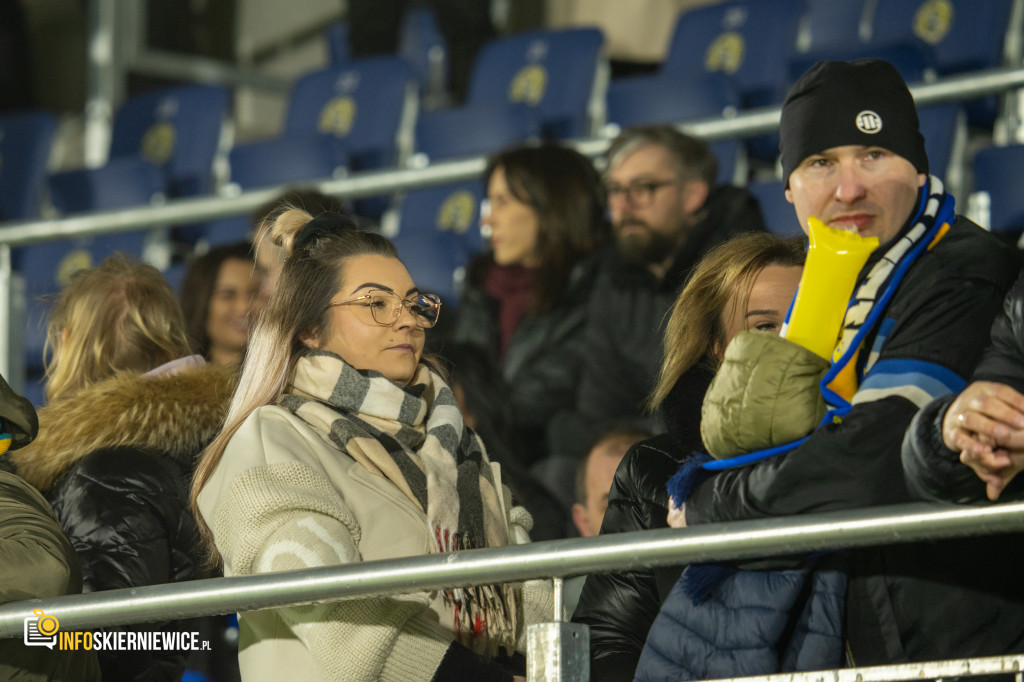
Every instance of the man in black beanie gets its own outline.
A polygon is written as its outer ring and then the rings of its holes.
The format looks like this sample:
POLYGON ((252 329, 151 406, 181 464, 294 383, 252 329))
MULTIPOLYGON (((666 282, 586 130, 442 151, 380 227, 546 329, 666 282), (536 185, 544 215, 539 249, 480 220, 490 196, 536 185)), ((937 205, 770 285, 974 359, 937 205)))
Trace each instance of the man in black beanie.
MULTIPOLYGON (((960 391, 989 340, 988 330, 1021 266, 1016 252, 954 211, 954 201, 937 177, 931 176, 912 96, 894 67, 880 60, 816 63, 791 89, 782 108, 779 142, 787 195, 805 232, 811 215, 832 226, 879 238, 879 245, 859 274, 821 395, 837 415, 784 453, 709 475, 684 502, 686 525, 896 504, 911 501, 904 482, 900 453, 905 431, 918 409, 935 397, 960 391)), ((985 537, 851 551, 844 628, 846 664, 859 666, 992 655, 1024 650, 1024 592, 1016 575, 1024 560, 1024 541, 985 537)))

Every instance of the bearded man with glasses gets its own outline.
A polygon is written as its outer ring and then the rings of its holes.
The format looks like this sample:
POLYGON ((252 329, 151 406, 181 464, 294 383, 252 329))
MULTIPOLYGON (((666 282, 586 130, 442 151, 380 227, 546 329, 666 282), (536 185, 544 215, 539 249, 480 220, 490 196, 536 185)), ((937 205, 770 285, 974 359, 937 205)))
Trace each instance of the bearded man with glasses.
MULTIPOLYGON (((659 125, 628 128, 611 143, 605 180, 614 239, 601 256, 599 270, 589 302, 589 315, 584 340, 584 365, 574 410, 557 414, 548 429, 549 452, 578 457, 600 430, 613 421, 658 433, 665 431, 660 418, 646 414, 643 407, 657 376, 662 356, 662 324, 667 312, 694 265, 711 248, 740 232, 765 229, 758 202, 742 188, 716 185, 717 161, 706 142, 686 135, 672 127, 659 125)), ((696 395, 703 395, 711 375, 703 371, 691 381, 696 395)))

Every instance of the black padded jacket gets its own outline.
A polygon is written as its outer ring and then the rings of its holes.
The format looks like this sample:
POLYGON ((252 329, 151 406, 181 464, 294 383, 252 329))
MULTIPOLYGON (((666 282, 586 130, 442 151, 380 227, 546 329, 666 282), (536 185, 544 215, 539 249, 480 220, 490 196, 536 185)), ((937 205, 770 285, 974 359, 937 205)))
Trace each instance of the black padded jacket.
MULTIPOLYGON (((196 457, 221 426, 233 389, 236 374, 227 368, 209 365, 161 376, 122 375, 87 387, 39 410, 39 434, 34 442, 10 455, 16 471, 46 496, 81 561, 84 592, 168 583, 204 577, 201 570, 202 548, 189 504, 189 482, 196 457)), ((99 660, 104 679, 146 682, 178 679, 184 670, 186 651, 140 651, 136 652, 100 652, 99 660)), ((192 623, 175 622, 130 626, 116 629, 149 630, 194 630, 192 623)))
MULTIPOLYGON (((701 401, 713 375, 712 369, 701 364, 684 373, 662 405, 668 432, 636 444, 629 450, 617 469, 609 495, 609 503, 602 525, 601 534, 636 531, 667 527, 667 482, 690 453, 702 448, 699 431, 701 401)), ((594 574, 587 577, 572 620, 590 626, 591 679, 597 682, 628 681, 632 679, 649 630, 663 603, 686 566, 678 565, 658 568, 642 568, 606 574, 594 574)))

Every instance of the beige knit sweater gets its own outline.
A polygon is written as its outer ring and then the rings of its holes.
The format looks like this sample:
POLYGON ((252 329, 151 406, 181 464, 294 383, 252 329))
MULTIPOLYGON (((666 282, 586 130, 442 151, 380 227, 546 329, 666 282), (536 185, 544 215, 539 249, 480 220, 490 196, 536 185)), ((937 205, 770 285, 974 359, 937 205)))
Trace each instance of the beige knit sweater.
MULTIPOLYGON (((425 515, 387 480, 371 474, 296 417, 282 408, 270 406, 256 410, 233 437, 219 466, 199 497, 199 507, 212 529, 228 575, 264 573, 427 554, 428 539, 425 515)), ((437 593, 422 592, 388 598, 361 599, 240 614, 240 664, 244 680, 393 680, 397 682, 431 680, 455 634, 443 618, 446 613, 437 593)), ((530 583, 517 589, 521 648, 527 623, 551 620, 552 604, 549 585, 530 583)), ((507 506, 510 538, 525 542, 532 521, 524 508, 507 506)))

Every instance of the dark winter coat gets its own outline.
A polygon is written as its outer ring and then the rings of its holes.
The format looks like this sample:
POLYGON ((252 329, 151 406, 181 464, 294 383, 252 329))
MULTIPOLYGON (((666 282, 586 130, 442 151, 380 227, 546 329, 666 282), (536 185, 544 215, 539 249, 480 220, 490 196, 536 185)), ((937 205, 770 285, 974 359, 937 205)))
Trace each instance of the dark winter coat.
MULTIPOLYGON (((235 371, 211 364, 161 376, 122 375, 93 385, 39 410, 39 435, 32 444, 10 455, 17 472, 48 497, 81 562, 85 592, 167 583, 203 577, 200 568, 202 558, 198 532, 189 505, 189 481, 198 454, 221 427, 236 379, 235 371)), ((105 680, 176 680, 184 670, 185 656, 180 651, 117 653, 99 656, 105 680)), ((129 629, 189 629, 179 622, 125 626, 129 629)))
MULTIPOLYGON (((670 393, 662 407, 668 432, 634 445, 627 453, 616 472, 609 495, 609 502, 601 530, 605 534, 667 527, 668 506, 666 484, 686 458, 696 450, 702 449, 699 424, 702 399, 714 373, 701 363, 684 374, 670 393)), ((591 653, 591 679, 595 682, 608 682, 632 679, 650 627, 685 566, 677 565, 588 575, 572 620, 589 625, 591 653)))
MULTIPOLYGON (((721 471, 696 487, 686 503, 687 525, 893 504, 911 501, 904 482, 900 453, 904 433, 921 404, 930 400, 926 384, 905 383, 858 400, 840 423, 819 428, 803 444, 787 453, 737 469, 721 471)), ((1004 599, 985 586, 991 575, 977 551, 986 541, 969 540, 962 543, 950 541, 893 546, 852 552, 846 627, 849 653, 855 666, 978 656, 1001 652, 1008 643, 989 636, 987 627, 968 632, 963 625, 998 616, 1004 599)), ((885 309, 884 318, 864 342, 876 367, 920 363, 943 368, 950 377, 969 378, 987 342, 989 328, 1020 268, 1019 256, 993 236, 959 217, 945 236, 912 265, 885 309)), ((862 273, 868 273, 883 250, 875 251, 862 273)))
MULTIPOLYGON (((508 390, 509 426, 520 432, 520 441, 530 446, 519 449, 520 465, 528 466, 548 454, 543 446, 545 429, 553 415, 573 405, 583 363, 582 338, 587 316, 587 298, 594 284, 597 261, 591 257, 583 260, 574 267, 560 301, 554 308, 546 312, 526 315, 513 332, 504 356, 499 359, 499 303, 484 290, 482 281, 472 281, 465 292, 452 338, 456 341, 472 343, 488 350, 501 372, 508 390)), ((485 256, 479 277, 493 260, 485 256)))
POLYGON ((763 218, 757 200, 743 188, 719 185, 708 196, 700 221, 690 228, 683 246, 664 277, 659 281, 646 268, 625 263, 612 243, 601 254, 600 269, 588 302, 587 323, 583 340, 583 366, 574 409, 557 417, 548 433, 551 452, 568 456, 579 455, 594 436, 610 423, 631 423, 660 434, 666 428, 661 421, 646 414, 643 406, 654 387, 663 357, 662 344, 665 318, 691 271, 708 250, 741 233, 764 230, 763 218))

